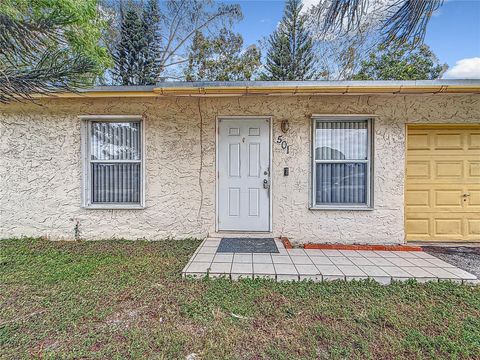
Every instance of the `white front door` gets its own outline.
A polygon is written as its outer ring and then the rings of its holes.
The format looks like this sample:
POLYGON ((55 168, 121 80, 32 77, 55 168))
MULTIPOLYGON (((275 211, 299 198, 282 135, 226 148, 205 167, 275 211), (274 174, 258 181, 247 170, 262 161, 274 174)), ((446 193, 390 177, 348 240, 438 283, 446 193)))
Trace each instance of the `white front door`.
POLYGON ((219 119, 218 126, 218 179, 218 230, 246 231, 269 231, 270 209, 270 119, 235 118, 237 119, 219 119))

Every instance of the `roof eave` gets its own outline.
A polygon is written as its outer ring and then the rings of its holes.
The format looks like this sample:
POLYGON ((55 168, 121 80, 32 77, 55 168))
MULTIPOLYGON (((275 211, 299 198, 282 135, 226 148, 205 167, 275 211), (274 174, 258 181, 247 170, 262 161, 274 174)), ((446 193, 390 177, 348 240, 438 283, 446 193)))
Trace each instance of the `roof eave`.
POLYGON ((340 94, 344 95, 375 94, 480 94, 480 80, 426 80, 424 81, 325 81, 251 82, 168 82, 158 84, 154 86, 104 86, 81 90, 77 93, 69 93, 55 94, 56 97, 144 97, 187 96, 216 96, 277 95, 311 95, 340 94))

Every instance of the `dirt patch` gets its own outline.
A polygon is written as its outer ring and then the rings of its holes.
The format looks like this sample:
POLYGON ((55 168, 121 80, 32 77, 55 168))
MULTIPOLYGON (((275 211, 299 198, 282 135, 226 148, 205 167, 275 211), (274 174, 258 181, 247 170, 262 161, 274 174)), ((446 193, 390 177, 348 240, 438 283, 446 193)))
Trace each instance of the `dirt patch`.
POLYGON ((467 247, 463 246, 447 247, 427 246, 423 246, 424 251, 454 265, 475 275, 480 279, 480 247, 467 247))

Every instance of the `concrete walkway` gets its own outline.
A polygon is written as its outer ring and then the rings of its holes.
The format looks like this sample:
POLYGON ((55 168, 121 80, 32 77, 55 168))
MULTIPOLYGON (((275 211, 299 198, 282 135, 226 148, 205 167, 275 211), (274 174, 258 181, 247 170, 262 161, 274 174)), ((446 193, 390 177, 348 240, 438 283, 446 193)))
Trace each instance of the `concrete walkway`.
POLYGON ((462 283, 478 284, 479 280, 473 275, 425 252, 342 250, 285 249, 280 240, 275 239, 279 253, 217 253, 217 248, 221 239, 205 239, 182 271, 183 277, 203 277, 207 275, 211 277, 224 277, 234 280, 241 278, 265 278, 283 281, 311 280, 316 281, 372 279, 383 284, 388 284, 393 280, 402 280, 415 279, 420 282, 446 280, 462 283))

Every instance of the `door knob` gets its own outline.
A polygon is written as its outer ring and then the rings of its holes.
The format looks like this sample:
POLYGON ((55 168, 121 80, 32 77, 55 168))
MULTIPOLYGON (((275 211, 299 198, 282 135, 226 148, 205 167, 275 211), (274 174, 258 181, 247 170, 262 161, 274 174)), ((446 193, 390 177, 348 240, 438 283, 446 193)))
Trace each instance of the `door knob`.
POLYGON ((269 189, 270 185, 270 184, 269 180, 265 179, 263 181, 263 188, 265 189, 269 189))

